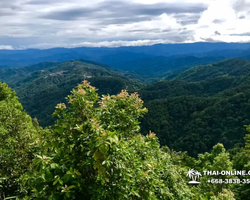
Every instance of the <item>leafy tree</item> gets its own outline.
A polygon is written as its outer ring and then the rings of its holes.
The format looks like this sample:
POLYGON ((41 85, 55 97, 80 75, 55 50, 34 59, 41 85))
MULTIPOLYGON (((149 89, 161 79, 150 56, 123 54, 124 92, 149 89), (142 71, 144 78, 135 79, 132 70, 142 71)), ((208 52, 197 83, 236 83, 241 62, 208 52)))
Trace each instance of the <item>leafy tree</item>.
MULTIPOLYGON (((244 138, 245 140, 245 147, 240 149, 240 150, 233 158, 233 162, 235 169, 240 170, 244 170, 247 172, 249 171, 250 167, 250 134, 247 134, 246 134, 244 138)), ((237 199, 244 199, 249 200, 250 198, 250 188, 249 184, 241 184, 243 185, 238 185, 235 187, 235 191, 237 199)), ((242 176, 239 178, 244 179, 250 179, 250 178, 249 174, 248 176, 242 176)), ((248 133, 250 133, 250 126, 248 125, 246 126, 245 126, 248 133)))
MULTIPOLYGON (((53 115, 58 119, 53 126, 45 129, 40 128, 37 118, 32 120, 23 110, 15 95, 6 84, 0 84, 0 168, 0 199, 15 195, 22 199, 28 200, 59 199, 97 199, 125 199, 146 199, 150 200, 163 199, 184 200, 188 199, 197 200, 220 200, 249 199, 249 189, 248 185, 236 187, 226 184, 209 184, 206 180, 214 178, 233 178, 229 176, 208 176, 200 177, 201 184, 197 187, 187 185, 187 171, 194 168, 199 171, 219 171, 226 170, 231 171, 234 167, 246 169, 250 167, 249 162, 250 138, 247 134, 245 138, 246 145, 239 153, 234 156, 234 163, 230 161, 230 156, 222 144, 215 145, 210 153, 199 154, 197 159, 188 156, 186 152, 175 152, 166 146, 160 147, 157 137, 151 131, 146 136, 140 135, 139 117, 143 116, 147 111, 137 93, 130 94, 124 89, 117 95, 103 95, 101 100, 97 93, 97 89, 86 81, 78 85, 67 98, 67 106, 63 103, 58 104, 53 115)), ((246 130, 250 130, 249 125, 246 130)))
POLYGON ((24 186, 28 191, 26 199, 128 199, 192 199, 192 193, 181 175, 186 170, 180 166, 174 164, 170 155, 159 148, 158 140, 154 133, 150 132, 146 137, 139 134, 139 126, 138 117, 142 116, 147 110, 143 106, 142 102, 136 93, 129 95, 126 90, 117 95, 112 95, 102 96, 100 102, 95 88, 89 85, 87 80, 74 89, 67 99, 69 105, 67 108, 65 104, 58 104, 53 115, 58 118, 52 129, 50 138, 43 147, 48 149, 48 151, 38 156, 34 161, 34 172, 23 176, 24 186))
MULTIPOLYGON (((218 144, 213 147, 213 149, 211 153, 199 154, 198 159, 198 163, 197 163, 199 170, 204 171, 232 171, 233 169, 233 165, 230 159, 230 155, 226 151, 223 145, 222 144, 218 144)), ((198 189, 201 194, 205 193, 208 194, 213 194, 218 195, 219 193, 223 193, 224 188, 225 189, 232 190, 231 184, 223 184, 225 183, 217 184, 212 184, 208 182, 208 180, 217 179, 223 179, 221 180, 228 179, 234 179, 238 178, 236 176, 228 175, 207 175, 202 177, 201 176, 200 182, 201 180, 201 183, 198 189)))
POLYGON ((235 194, 231 191, 226 189, 223 189, 222 192, 219 193, 217 197, 215 196, 211 197, 211 200, 235 200, 234 195, 235 194))
POLYGON ((0 83, 0 199, 4 199, 6 197, 15 195, 19 194, 20 190, 19 186, 18 179, 23 173, 27 172, 29 166, 32 161, 32 154, 34 150, 34 145, 37 135, 37 131, 34 127, 31 120, 30 116, 25 113, 22 106, 18 101, 18 99, 14 92, 4 83, 0 83))

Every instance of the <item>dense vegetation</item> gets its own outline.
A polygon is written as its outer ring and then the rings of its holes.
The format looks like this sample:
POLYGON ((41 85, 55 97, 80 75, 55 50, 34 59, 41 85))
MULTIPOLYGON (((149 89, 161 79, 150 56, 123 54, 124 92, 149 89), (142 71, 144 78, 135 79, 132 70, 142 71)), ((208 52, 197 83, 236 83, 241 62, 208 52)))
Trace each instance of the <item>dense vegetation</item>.
POLYGON ((141 76, 143 76, 148 81, 152 80, 154 81, 160 78, 173 76, 193 66, 204 64, 212 63, 218 61, 223 60, 223 57, 207 57, 201 58, 193 56, 168 57, 160 56, 141 59, 136 59, 129 61, 125 61, 123 62, 119 61, 110 63, 112 67, 126 71, 137 73, 141 76))
POLYGON ((172 80, 158 82, 143 89, 139 92, 150 112, 142 119, 142 133, 146 134, 147 130, 151 130, 157 133, 162 145, 167 145, 172 149, 186 151, 191 155, 195 156, 199 153, 203 152, 210 151, 213 145, 220 142, 224 144, 226 148, 230 148, 243 145, 243 137, 246 133, 243 126, 250 123, 250 104, 249 100, 250 96, 250 78, 249 74, 250 70, 250 62, 245 60, 237 59, 231 59, 208 65, 195 67, 191 68, 180 74, 172 80))
POLYGON ((188 151, 189 155, 196 156, 200 153, 212 150, 213 145, 220 142, 224 144, 226 148, 231 148, 243 145, 243 137, 246 132, 243 125, 249 124, 250 114, 249 115, 250 106, 248 101, 250 93, 250 77, 248 74, 250 71, 250 62, 242 59, 230 59, 211 64, 193 67, 171 78, 147 86, 131 74, 121 72, 113 69, 107 66, 89 61, 78 60, 61 63, 44 63, 24 68, 2 69, 2 75, 9 85, 16 90, 20 100, 26 110, 33 118, 37 117, 40 125, 45 126, 53 124, 54 121, 51 115, 55 106, 58 102, 66 103, 65 98, 73 87, 80 83, 84 79, 89 80, 93 86, 98 87, 98 95, 107 94, 116 94, 122 89, 126 89, 130 92, 138 91, 145 104, 149 109, 149 113, 141 120, 142 124, 142 133, 146 134, 149 129, 156 133, 160 140, 161 145, 167 145, 175 150, 188 151))
POLYGON ((22 68, 4 69, 0 70, 0 80, 6 81, 11 87, 15 89, 24 107, 33 118, 38 117, 40 125, 45 126, 53 124, 52 115, 54 108, 58 102, 65 102, 65 97, 70 94, 70 90, 85 79, 89 80, 95 86, 99 88, 98 94, 117 94, 122 89, 126 88, 132 91, 138 90, 138 89, 142 83, 130 76, 114 70, 107 66, 88 61, 76 60, 78 61, 70 61, 62 63, 43 63, 36 65, 22 68))
MULTIPOLYGON (((61 103, 57 105, 53 115, 57 120, 53 126, 47 129, 42 129, 35 119, 33 124, 28 116, 24 113, 13 92, 4 84, 0 84, 1 105, 0 109, 1 113, 6 113, 5 117, 0 119, 5 123, 0 126, 2 131, 0 132, 1 144, 5 141, 9 144, 0 148, 0 154, 6 162, 0 162, 1 173, 0 192, 0 200, 9 197, 19 199, 87 199, 134 199, 163 199, 184 200, 188 199, 199 200, 220 200, 249 199, 249 192, 248 185, 211 184, 206 181, 215 176, 205 176, 201 178, 201 184, 197 186, 187 185, 188 179, 185 175, 190 167, 194 167, 199 170, 227 170, 247 168, 249 164, 249 148, 250 144, 249 135, 245 137, 246 144, 244 148, 238 149, 238 153, 233 155, 233 160, 222 144, 215 145, 211 153, 200 154, 197 159, 189 157, 184 153, 171 151, 168 147, 160 147, 156 135, 151 132, 145 136, 141 136, 138 118, 148 111, 143 106, 142 101, 135 92, 130 95, 124 90, 117 95, 103 95, 101 100, 95 89, 86 81, 78 85, 67 98, 68 105, 61 103), (19 115, 12 116, 7 113, 10 108, 19 115), (13 121, 18 121, 23 126, 14 126, 13 121), (26 162, 17 162, 13 158, 26 162), (11 184, 5 184, 15 182, 15 187, 11 184), (27 120, 23 121, 25 115, 27 120)), ((230 178, 229 175, 223 178, 230 178)))
POLYGON ((25 113, 14 92, 5 84, 0 83, 0 199, 4 199, 4 197, 10 196, 14 195, 20 191, 18 184, 18 178, 24 173, 28 171, 28 166, 32 163, 33 154, 36 150, 34 144, 37 134, 37 130, 33 125, 30 116, 25 113))
MULTIPOLYGON (((242 59, 230 59, 211 64, 193 67, 156 83, 146 85, 140 81, 136 75, 115 70, 105 65, 83 60, 74 60, 61 63, 44 63, 22 68, 16 68, 0 69, 0 79, 7 82, 9 86, 15 89, 20 100, 28 114, 24 111, 15 94, 5 83, 0 85, 0 200, 13 196, 20 199, 138 199, 217 200, 249 199, 250 191, 249 184, 236 185, 232 184, 211 184, 206 181, 219 176, 205 176, 200 178, 201 184, 197 186, 192 186, 187 184, 189 180, 186 176, 189 169, 195 169, 199 171, 210 170, 249 170, 250 149, 249 128, 250 120, 250 62, 242 59), (143 100, 137 96, 136 90, 143 100), (145 109, 141 100, 145 101, 145 109), (54 120, 50 117, 53 112, 54 120), (89 80, 84 82, 80 84, 85 79, 89 80)), ((222 178, 236 178, 229 175, 222 178)))
POLYGON ((250 63, 248 60, 240 59, 229 59, 227 60, 203 66, 197 66, 189 69, 184 72, 179 74, 175 79, 190 81, 194 81, 213 80, 214 78, 221 77, 228 77, 243 76, 249 74, 250 70, 250 63))

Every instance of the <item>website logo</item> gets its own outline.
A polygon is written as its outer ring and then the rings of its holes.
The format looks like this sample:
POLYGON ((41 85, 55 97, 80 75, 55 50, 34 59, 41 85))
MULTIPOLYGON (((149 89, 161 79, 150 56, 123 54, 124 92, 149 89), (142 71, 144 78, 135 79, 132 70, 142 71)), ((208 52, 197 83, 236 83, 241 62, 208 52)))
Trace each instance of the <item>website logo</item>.
POLYGON ((200 177, 201 175, 202 177, 201 173, 193 169, 189 169, 188 174, 187 172, 187 176, 192 180, 188 183, 191 184, 200 184, 200 182, 198 181, 200 177))

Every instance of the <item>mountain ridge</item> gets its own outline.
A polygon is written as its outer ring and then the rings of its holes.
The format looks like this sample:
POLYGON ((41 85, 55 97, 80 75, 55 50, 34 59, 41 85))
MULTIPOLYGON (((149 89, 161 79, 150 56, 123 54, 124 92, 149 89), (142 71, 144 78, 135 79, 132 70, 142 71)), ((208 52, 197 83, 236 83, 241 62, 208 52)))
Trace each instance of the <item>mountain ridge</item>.
MULTIPOLYGON (((217 52, 223 50, 234 50, 238 49, 237 57, 243 56, 249 58, 250 52, 250 43, 199 43, 191 43, 169 44, 158 44, 145 46, 115 47, 87 47, 65 48, 56 48, 41 50, 37 49, 19 50, 0 50, 0 64, 14 67, 14 66, 18 67, 37 63, 47 61, 64 61, 74 59, 86 59, 104 63, 112 66, 112 59, 109 57, 113 57, 114 60, 121 57, 127 61, 131 60, 133 57, 137 59, 149 57, 164 56, 188 55, 195 55, 201 52, 206 52, 202 57, 207 57, 213 50, 212 57, 217 57, 217 52), (128 52, 131 56, 125 56, 128 52), (106 63, 104 62, 109 61, 106 63)), ((235 55, 231 53, 224 55, 222 54, 219 56, 227 58, 235 55)))

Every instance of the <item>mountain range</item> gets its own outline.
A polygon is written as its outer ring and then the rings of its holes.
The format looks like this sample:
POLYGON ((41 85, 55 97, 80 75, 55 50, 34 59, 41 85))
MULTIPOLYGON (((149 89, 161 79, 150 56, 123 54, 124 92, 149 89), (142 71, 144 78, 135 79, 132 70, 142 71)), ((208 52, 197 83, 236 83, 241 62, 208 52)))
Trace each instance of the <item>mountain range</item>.
POLYGON ((85 79, 99 89, 98 94, 116 94, 123 89, 127 89, 130 93, 138 92, 149 111, 141 121, 143 134, 147 134, 148 129, 155 132, 160 141, 161 145, 166 145, 175 150, 186 151, 194 157, 199 153, 209 151, 216 143, 221 142, 229 149, 243 145, 243 138, 246 133, 244 125, 250 124, 250 63, 248 59, 248 55, 250 44, 223 44, 195 43, 197 44, 167 45, 157 45, 145 47, 97 48, 87 48, 11 51, 0 51, 0 59, 3 66, 0 70, 0 80, 6 83, 15 90, 26 111, 33 117, 38 118, 38 122, 44 127, 52 124, 54 120, 51 116, 57 103, 65 102, 65 97, 70 94, 71 90, 85 79), (25 60, 32 62, 43 62, 35 64, 28 65, 25 60), (9 64, 18 63, 14 68, 9 64), (2 62, 5 54, 5 62, 2 62), (91 58, 95 61, 87 60, 91 58))
POLYGON ((210 57, 237 58, 249 58, 250 54, 250 43, 214 43, 198 42, 196 43, 172 44, 158 44, 150 46, 118 47, 114 48, 100 47, 89 47, 67 48, 57 48, 40 50, 38 49, 14 50, 0 50, 0 66, 5 67, 14 67, 23 66, 40 63, 41 62, 59 62, 74 59, 80 59, 91 60, 112 66, 115 65, 125 63, 132 61, 162 56, 172 58, 176 58, 184 56, 210 57))

